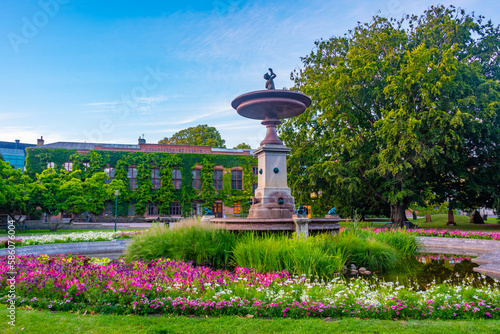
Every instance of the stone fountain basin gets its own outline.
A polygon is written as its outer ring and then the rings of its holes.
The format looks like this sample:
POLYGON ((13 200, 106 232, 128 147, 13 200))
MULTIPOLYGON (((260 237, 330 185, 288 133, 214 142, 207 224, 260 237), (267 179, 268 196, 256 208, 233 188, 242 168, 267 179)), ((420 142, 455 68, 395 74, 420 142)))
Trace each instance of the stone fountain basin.
POLYGON ((239 96, 232 101, 231 105, 241 116, 252 119, 263 120, 267 118, 282 119, 290 118, 300 115, 311 103, 311 99, 306 95, 299 92, 282 90, 261 90, 247 93, 239 96))

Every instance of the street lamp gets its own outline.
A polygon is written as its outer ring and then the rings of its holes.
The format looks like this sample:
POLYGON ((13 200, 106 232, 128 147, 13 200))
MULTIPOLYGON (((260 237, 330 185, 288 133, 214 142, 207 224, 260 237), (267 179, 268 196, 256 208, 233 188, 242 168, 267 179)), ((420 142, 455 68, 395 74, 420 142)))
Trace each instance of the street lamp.
POLYGON ((115 190, 114 192, 115 198, 115 221, 114 230, 116 233, 117 229, 117 199, 119 194, 119 190, 115 190))

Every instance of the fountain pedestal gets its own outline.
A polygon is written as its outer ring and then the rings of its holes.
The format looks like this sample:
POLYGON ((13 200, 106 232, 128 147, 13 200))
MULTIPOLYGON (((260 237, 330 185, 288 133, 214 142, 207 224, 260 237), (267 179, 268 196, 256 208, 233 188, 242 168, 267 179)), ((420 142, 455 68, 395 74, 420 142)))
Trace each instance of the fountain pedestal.
POLYGON ((261 124, 265 125, 267 129, 266 136, 254 154, 258 159, 258 187, 255 192, 255 196, 251 198, 252 204, 247 218, 252 219, 291 219, 295 211, 295 202, 290 189, 287 185, 287 174, 286 155, 291 149, 286 147, 278 137, 275 127, 281 123, 280 119, 284 119, 300 115, 311 104, 311 100, 308 96, 298 92, 282 90, 266 90, 252 92, 242 95, 233 100, 232 105, 241 116, 252 119, 262 120, 261 124))
MULTIPOLYGON (((275 127, 281 123, 280 119, 284 119, 297 116, 304 112, 311 103, 311 98, 299 92, 271 89, 251 92, 241 95, 232 101, 231 105, 241 116, 256 120, 262 120, 261 124, 265 125, 267 129, 266 136, 254 154, 258 161, 258 187, 255 192, 255 196, 251 198, 252 203, 249 212, 248 218, 212 218, 210 222, 231 231, 295 231, 300 238, 307 238, 309 231, 338 231, 340 227, 339 223, 340 219, 314 218, 310 219, 306 216, 295 216, 295 202, 290 189, 287 185, 287 169, 286 156, 292 150, 286 147, 278 137, 275 127)), ((269 76, 266 80, 271 81, 273 77, 269 76)), ((272 83, 265 86, 275 87, 272 83)))
POLYGON ((286 155, 291 149, 283 145, 265 144, 255 151, 254 154, 258 159, 259 172, 258 175, 258 187, 255 192, 249 212, 248 218, 276 219, 287 218, 291 218, 295 211, 294 199, 291 194, 291 190, 287 185, 287 176, 286 155))

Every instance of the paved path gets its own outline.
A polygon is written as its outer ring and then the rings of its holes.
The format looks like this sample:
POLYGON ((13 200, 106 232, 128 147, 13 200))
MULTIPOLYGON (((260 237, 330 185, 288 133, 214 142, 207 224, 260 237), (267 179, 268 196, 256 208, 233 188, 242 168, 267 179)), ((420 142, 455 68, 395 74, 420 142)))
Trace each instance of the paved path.
POLYGON ((456 238, 434 237, 418 237, 422 244, 421 251, 426 253, 449 254, 476 256, 478 256, 471 261, 481 265, 473 269, 476 271, 495 278, 500 279, 500 241, 493 240, 473 239, 456 238))

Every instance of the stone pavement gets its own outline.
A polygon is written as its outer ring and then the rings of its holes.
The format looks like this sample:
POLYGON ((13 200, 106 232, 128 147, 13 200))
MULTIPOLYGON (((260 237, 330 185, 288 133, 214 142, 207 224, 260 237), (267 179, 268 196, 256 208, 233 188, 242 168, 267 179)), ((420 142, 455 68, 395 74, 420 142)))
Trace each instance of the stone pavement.
POLYGON ((418 237, 418 238, 422 244, 420 250, 426 253, 449 254, 473 256, 478 256, 471 261, 481 265, 473 269, 476 271, 494 278, 500 279, 500 241, 492 240, 455 238, 435 237, 418 237))

